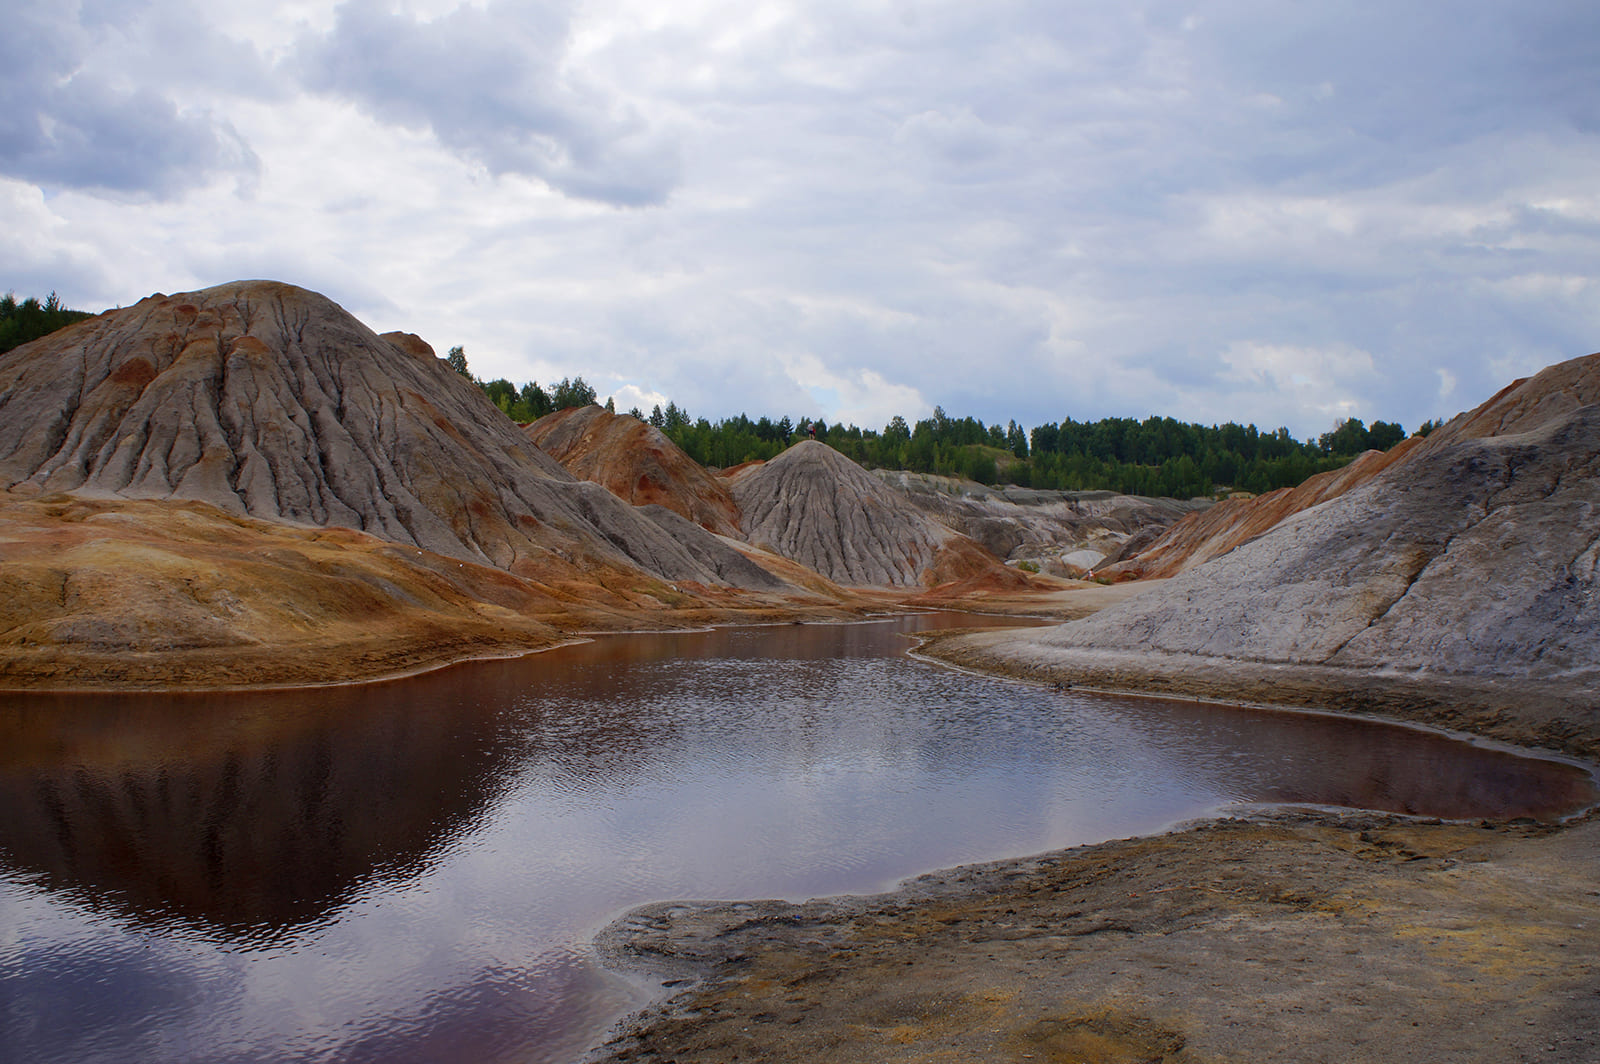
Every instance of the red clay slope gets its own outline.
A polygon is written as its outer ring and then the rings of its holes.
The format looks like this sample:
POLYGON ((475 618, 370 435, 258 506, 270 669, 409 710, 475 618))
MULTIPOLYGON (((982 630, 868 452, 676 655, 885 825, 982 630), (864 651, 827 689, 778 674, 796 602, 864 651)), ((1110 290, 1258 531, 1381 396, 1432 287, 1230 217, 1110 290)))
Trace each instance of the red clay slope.
POLYGON ((717 534, 739 537, 738 510, 723 481, 707 472, 656 428, 631 416, 613 414, 593 404, 552 413, 522 429, 529 440, 579 479, 599 483, 636 507, 656 503, 717 534))

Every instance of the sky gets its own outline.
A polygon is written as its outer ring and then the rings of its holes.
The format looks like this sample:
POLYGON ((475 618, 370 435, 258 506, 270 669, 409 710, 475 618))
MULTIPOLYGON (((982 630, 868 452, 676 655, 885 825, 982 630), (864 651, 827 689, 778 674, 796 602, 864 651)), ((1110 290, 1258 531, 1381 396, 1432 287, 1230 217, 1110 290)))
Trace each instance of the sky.
POLYGON ((0 288, 92 311, 245 278, 275 278, 326 294, 377 331, 414 331, 441 352, 460 344, 476 376, 546 383, 579 374, 621 410, 674 400, 693 416, 816 417, 874 428, 933 412, 1022 424, 1158 415, 1211 424, 1232 420, 1312 438, 1351 416, 1415 426, 1471 408, 1517 377, 1600 348, 1600 7, 1591 0, 1406 0, 1160 2, 635 0, 293 0, 208 4, 185 0, 9 0, 0 50, 0 288))

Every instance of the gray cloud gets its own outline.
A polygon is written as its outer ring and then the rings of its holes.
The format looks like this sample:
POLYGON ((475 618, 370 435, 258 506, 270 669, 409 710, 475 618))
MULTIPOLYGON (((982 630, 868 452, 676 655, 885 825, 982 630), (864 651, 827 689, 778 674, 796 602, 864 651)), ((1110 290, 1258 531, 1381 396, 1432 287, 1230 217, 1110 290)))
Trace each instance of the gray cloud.
POLYGON ((569 41, 569 11, 565 4, 491 4, 485 8, 465 6, 429 23, 391 12, 371 0, 351 0, 341 6, 332 32, 303 39, 293 65, 308 89, 353 101, 381 121, 430 130, 441 143, 497 174, 531 175, 569 196, 628 206, 659 204, 671 192, 679 173, 674 149, 628 105, 600 87, 585 84, 563 67, 569 41))
POLYGON ((204 106, 185 108, 160 89, 106 69, 108 38, 113 56, 159 80, 168 77, 162 57, 144 53, 138 37, 127 30, 134 11, 122 11, 114 23, 107 12, 77 12, 90 20, 82 24, 71 21, 74 14, 44 3, 28 3, 9 17, 7 33, 0 37, 0 173, 47 187, 91 190, 138 197, 170 197, 223 173, 254 174, 259 161, 229 123, 204 106))
POLYGON ((427 19, 375 2, 233 12, 232 31, 278 49, 272 68, 227 45, 183 0, 99 1, 104 20, 8 49, 0 141, 41 137, 44 96, 95 75, 48 105, 90 130, 49 158, 75 177, 180 189, 190 173, 221 173, 234 146, 217 115, 230 116, 262 158, 260 195, 249 202, 208 191, 172 205, 95 206, 1 185, 0 255, 48 272, 59 261, 102 264, 112 283, 156 273, 118 298, 266 272, 318 286, 379 325, 421 331, 440 349, 463 342, 479 374, 547 380, 568 374, 672 397, 698 414, 846 415, 877 428, 894 412, 921 417, 935 405, 999 422, 1162 414, 1202 420, 1242 419, 1313 436, 1344 414, 1414 424, 1477 402, 1517 375, 1600 346, 1599 101, 1600 7, 1561 0, 1529 6, 1482 0, 1318 7, 1279 0, 1065 3, 1058 0, 653 4, 638 0, 529 6, 493 0, 427 19), (159 128, 118 141, 117 104, 159 128), (170 148, 140 162, 114 163, 140 139, 170 148), (602 211, 574 200, 653 207, 602 211))
MULTIPOLYGON (((1531 208, 1536 199, 1582 190, 1583 128, 1566 91, 1595 77, 1580 49, 1548 42, 1593 36, 1585 7, 1554 4, 1535 17, 1497 3, 1360 7, 1325 13, 1291 4, 1244 2, 1209 5, 919 5, 902 13, 808 4, 771 33, 753 32, 713 53, 689 30, 665 47, 651 36, 617 40, 609 68, 641 71, 632 92, 706 118, 687 145, 687 189, 739 206, 680 220, 687 229, 634 236, 712 266, 705 278, 678 277, 665 297, 630 297, 627 314, 596 313, 582 358, 604 362, 606 350, 658 350, 647 383, 709 413, 763 399, 719 395, 724 377, 698 369, 707 349, 810 352, 827 378, 866 364, 949 409, 1030 421, 1121 414, 1253 419, 1312 435, 1347 414, 1417 423, 1497 390, 1508 371, 1583 352, 1595 317, 1571 291, 1571 277, 1593 275, 1597 245, 1582 207, 1531 208), (1443 396, 1439 368, 1450 367, 1460 391, 1443 396), (679 324, 713 319, 715 336, 679 324)), ((597 246, 593 273, 629 272, 635 241, 597 246)), ((806 389, 766 377, 769 409, 806 401, 806 389)))

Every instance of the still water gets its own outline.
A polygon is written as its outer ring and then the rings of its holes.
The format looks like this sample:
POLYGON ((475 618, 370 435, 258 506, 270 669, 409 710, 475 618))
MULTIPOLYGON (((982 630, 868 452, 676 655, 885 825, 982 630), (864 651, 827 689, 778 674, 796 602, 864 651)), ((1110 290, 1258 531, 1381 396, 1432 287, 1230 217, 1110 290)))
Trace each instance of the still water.
POLYGON ((0 697, 0 1059, 7 1062, 184 1061, 572 1061, 634 997, 635 990, 592 964, 587 942, 619 909, 658 898, 804 897, 876 889, 931 868, 1152 831, 1232 803, 1284 801, 1350 805, 1447 816, 1560 815, 1597 798, 1588 773, 1404 729, 1327 718, 1044 691, 942 669, 906 658, 904 632, 974 619, 926 616, 854 625, 751 628, 691 634, 610 637, 522 660, 473 664, 393 684, 242 696, 0 697))

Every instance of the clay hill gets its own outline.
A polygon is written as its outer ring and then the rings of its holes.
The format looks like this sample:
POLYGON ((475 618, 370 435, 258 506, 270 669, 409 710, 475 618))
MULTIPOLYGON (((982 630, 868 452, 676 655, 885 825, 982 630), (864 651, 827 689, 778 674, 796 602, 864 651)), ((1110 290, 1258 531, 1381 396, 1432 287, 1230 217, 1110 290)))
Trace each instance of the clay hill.
MULTIPOLYGON (((768 462, 753 462, 713 475, 695 462, 660 431, 630 416, 614 415, 594 405, 555 412, 523 428, 529 439, 575 475, 604 484, 624 499, 651 508, 664 508, 705 528, 747 544, 767 568, 778 568, 778 558, 791 564, 784 576, 802 586, 908 589, 922 594, 935 587, 945 596, 1029 589, 1029 579, 1001 564, 988 550, 915 501, 910 492, 866 471, 836 450, 815 441, 802 441, 768 462)), ((1054 513, 1039 523, 1053 523, 1054 513)))
POLYGON ((392 674, 468 657, 547 646, 569 631, 669 625, 839 606, 770 573, 718 537, 664 509, 632 506, 598 485, 578 480, 536 449, 483 395, 411 335, 378 336, 325 297, 286 285, 252 280, 176 296, 155 296, 75 325, 0 356, 0 674, 8 686, 217 686, 314 682, 392 674))
POLYGON ((665 580, 775 588, 777 582, 712 537, 670 534, 610 493, 577 479, 526 441, 471 383, 448 370, 419 338, 398 334, 379 337, 326 297, 284 284, 250 280, 171 297, 156 296, 57 332, 0 358, 0 486, 25 495, 69 491, 134 499, 183 499, 209 503, 227 512, 302 525, 359 529, 390 541, 530 575, 582 571, 599 564, 641 569, 665 580))
POLYGON ((990 649, 1013 669, 1082 682, 1327 705, 1384 705, 1391 711, 1462 725, 1517 741, 1565 746, 1572 736, 1600 734, 1593 695, 1600 671, 1600 354, 1560 364, 1516 384, 1407 449, 1358 486, 1290 517, 1259 536, 1086 620, 1028 634, 990 649))
POLYGON ((1476 410, 1458 417, 1426 438, 1411 437, 1385 452, 1368 451, 1346 467, 1310 477, 1300 485, 1248 499, 1231 499, 1187 516, 1151 542, 1141 537, 1131 539, 1105 560, 1100 573, 1122 579, 1152 579, 1173 576, 1261 536, 1287 518, 1360 487, 1390 468, 1407 462, 1415 452, 1445 446, 1461 439, 1510 434, 1566 411, 1570 405, 1596 401, 1594 373, 1587 371, 1588 359, 1580 358, 1548 368, 1540 374, 1538 387, 1524 387, 1527 381, 1516 381, 1476 410))
POLYGON ((801 563, 837 583, 857 587, 924 588, 954 582, 1018 587, 1027 581, 973 541, 934 520, 832 447, 815 441, 801 441, 768 462, 741 467, 729 475, 731 495, 740 512, 740 527, 750 543, 801 563))
POLYGON ((723 482, 691 459, 656 427, 630 416, 613 414, 593 404, 552 413, 522 429, 530 441, 578 478, 599 483, 632 505, 660 505, 719 535, 740 536, 737 507, 723 482))

